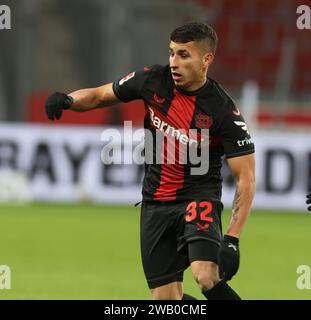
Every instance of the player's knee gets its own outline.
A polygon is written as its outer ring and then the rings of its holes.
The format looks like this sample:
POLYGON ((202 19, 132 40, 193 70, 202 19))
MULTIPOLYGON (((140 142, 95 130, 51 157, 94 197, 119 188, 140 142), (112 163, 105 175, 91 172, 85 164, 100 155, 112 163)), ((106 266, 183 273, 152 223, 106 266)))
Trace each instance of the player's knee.
POLYGON ((218 274, 218 268, 216 264, 209 262, 198 262, 192 264, 192 272, 195 280, 198 284, 200 288, 200 289, 204 291, 209 290, 215 286, 220 280, 218 274))
POLYGON ((219 281, 219 278, 216 276, 212 274, 207 274, 203 272, 201 272, 195 276, 195 279, 198 284, 200 288, 200 289, 204 291, 209 290, 215 286, 219 281))

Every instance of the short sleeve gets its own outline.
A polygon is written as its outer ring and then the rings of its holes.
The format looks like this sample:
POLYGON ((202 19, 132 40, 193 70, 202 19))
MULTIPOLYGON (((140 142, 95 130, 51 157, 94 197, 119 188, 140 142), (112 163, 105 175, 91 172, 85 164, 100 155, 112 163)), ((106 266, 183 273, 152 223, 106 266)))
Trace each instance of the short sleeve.
POLYGON ((254 143, 251 137, 246 123, 238 108, 237 109, 232 101, 226 110, 224 115, 220 129, 220 133, 223 139, 223 146, 226 159, 249 154, 256 152, 255 151, 254 143))
POLYGON ((143 71, 135 71, 118 80, 113 83, 113 91, 117 98, 123 102, 127 102, 138 99, 141 99, 141 93, 144 85, 149 75, 149 68, 145 67, 143 71))

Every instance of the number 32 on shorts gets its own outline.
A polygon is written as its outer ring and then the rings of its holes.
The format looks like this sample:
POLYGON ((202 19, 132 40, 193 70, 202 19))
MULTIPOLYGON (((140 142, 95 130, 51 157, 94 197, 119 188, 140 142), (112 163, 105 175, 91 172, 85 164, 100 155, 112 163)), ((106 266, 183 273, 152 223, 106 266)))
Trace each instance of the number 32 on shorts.
POLYGON ((195 202, 197 201, 193 201, 188 204, 188 205, 186 209, 186 213, 185 220, 188 222, 196 223, 194 224, 199 227, 202 230, 206 232, 210 224, 208 223, 210 222, 211 223, 215 220, 209 215, 212 213, 213 209, 213 205, 211 202, 207 201, 195 202))

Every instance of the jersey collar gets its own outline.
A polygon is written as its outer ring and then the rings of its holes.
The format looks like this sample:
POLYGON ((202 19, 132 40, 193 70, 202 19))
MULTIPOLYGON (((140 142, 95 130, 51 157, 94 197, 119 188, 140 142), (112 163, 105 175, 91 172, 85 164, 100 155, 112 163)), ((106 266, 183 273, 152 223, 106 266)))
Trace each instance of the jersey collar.
POLYGON ((195 96, 199 94, 205 90, 209 85, 210 84, 210 80, 207 76, 207 79, 204 85, 198 89, 194 91, 187 91, 180 88, 176 86, 175 86, 178 91, 184 95, 191 96, 195 96))

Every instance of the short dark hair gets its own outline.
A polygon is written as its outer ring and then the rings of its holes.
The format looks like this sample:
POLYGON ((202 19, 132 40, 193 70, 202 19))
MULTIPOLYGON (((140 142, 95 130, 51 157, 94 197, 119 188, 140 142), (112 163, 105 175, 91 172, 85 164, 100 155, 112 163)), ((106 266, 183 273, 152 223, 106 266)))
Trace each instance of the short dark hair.
POLYGON ((177 43, 186 43, 191 41, 195 41, 199 42, 207 40, 211 51, 215 54, 217 46, 218 38, 216 33, 214 29, 209 25, 202 23, 196 22, 192 22, 178 27, 171 33, 170 40, 177 43))

